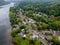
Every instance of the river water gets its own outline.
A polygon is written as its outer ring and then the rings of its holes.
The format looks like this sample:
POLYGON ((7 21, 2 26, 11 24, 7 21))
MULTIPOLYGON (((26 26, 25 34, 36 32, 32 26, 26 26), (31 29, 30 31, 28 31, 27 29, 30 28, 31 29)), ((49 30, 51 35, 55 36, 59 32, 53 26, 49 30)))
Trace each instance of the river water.
POLYGON ((10 43, 9 36, 8 38, 9 34, 8 32, 10 28, 10 27, 9 14, 9 10, 12 5, 13 7, 13 3, 9 4, 3 6, 0 6, 1 7, 3 8, 0 8, 0 45, 11 45, 7 43, 10 43))

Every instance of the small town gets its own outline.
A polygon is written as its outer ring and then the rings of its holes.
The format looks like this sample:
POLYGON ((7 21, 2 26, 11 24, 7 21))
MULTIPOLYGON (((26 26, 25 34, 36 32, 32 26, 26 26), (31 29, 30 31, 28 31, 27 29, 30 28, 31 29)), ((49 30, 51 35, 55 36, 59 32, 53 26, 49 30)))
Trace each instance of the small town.
MULTIPOLYGON (((27 17, 25 13, 24 15, 21 11, 23 10, 21 8, 18 13, 14 15, 17 17, 18 23, 14 24, 16 25, 13 25, 12 31, 13 30, 12 32, 17 31, 18 29, 18 33, 16 35, 20 36, 20 39, 21 37, 24 41, 25 40, 29 38, 30 44, 33 45, 35 45, 35 44, 33 44, 35 39, 37 40, 37 44, 35 41, 36 44, 37 45, 52 45, 52 42, 51 41, 53 37, 52 38, 52 34, 53 36, 57 36, 59 39, 60 41, 59 35, 60 37, 60 31, 55 31, 51 29, 50 28, 48 32, 48 29, 43 30, 39 31, 38 30, 37 28, 39 27, 37 25, 41 24, 42 26, 42 22, 38 22, 33 19, 28 17, 28 15, 27 17), (20 31, 19 32, 19 30, 20 30, 20 31)), ((34 13, 35 14, 38 16, 42 15, 47 16, 46 14, 39 12, 38 14, 34 13)), ((14 35, 12 35, 13 37, 16 36, 12 33, 10 33, 14 35)), ((27 45, 27 44, 26 43, 26 45, 27 45)))
POLYGON ((60 0, 0 0, 0 45, 60 45, 60 0))

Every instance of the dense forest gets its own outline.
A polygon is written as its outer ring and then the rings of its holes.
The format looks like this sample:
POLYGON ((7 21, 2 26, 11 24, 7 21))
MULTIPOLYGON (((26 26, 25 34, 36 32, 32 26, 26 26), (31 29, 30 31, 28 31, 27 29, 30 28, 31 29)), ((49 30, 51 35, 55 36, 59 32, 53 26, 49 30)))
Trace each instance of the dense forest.
POLYGON ((0 5, 4 5, 9 3, 10 2, 3 1, 5 0, 0 0, 0 5))
MULTIPOLYGON (((60 4, 54 3, 54 4, 42 3, 44 4, 37 2, 39 3, 35 2, 27 2, 23 1, 25 2, 20 2, 18 6, 16 6, 13 8, 10 9, 14 11, 12 12, 15 12, 17 14, 21 8, 22 9, 23 14, 37 21, 38 22, 43 22, 45 25, 46 26, 45 29, 51 29, 52 28, 54 30, 59 30, 60 28, 59 29, 60 25, 59 22, 60 24, 60 4), (39 16, 37 16, 38 13, 39 16), (40 17, 40 15, 41 15, 41 16, 40 17)), ((39 27, 41 30, 41 26, 40 28, 41 24, 39 27)), ((42 29, 43 29, 43 28, 42 27, 42 29)))

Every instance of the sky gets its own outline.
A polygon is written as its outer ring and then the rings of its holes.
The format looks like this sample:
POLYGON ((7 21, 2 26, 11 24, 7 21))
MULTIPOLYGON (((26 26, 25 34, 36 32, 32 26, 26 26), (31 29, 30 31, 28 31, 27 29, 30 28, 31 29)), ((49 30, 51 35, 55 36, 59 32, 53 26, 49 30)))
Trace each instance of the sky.
MULTIPOLYGON (((60 2, 60 0, 36 0, 37 1, 44 1, 42 2, 51 1, 55 1, 53 2, 58 1, 60 2)), ((4 0, 7 1, 23 1, 21 0, 4 0)), ((34 1, 36 1, 34 0, 32 0, 34 1)), ((25 1, 26 0, 24 0, 24 1, 25 1)))
POLYGON ((22 1, 20 0, 4 0, 7 1, 22 1))

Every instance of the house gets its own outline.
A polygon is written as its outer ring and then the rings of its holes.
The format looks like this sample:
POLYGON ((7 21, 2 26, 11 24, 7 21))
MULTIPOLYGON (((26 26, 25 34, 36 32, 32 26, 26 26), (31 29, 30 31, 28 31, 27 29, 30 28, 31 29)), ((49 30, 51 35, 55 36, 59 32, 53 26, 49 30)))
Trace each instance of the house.
POLYGON ((51 31, 42 31, 42 34, 47 35, 52 35, 51 31))
POLYGON ((22 23, 25 24, 27 23, 23 21, 22 23))
POLYGON ((17 34, 24 39, 26 38, 26 34, 25 34, 22 32, 17 34))
POLYGON ((13 26, 13 29, 19 29, 19 24, 18 26, 17 24, 13 26))
POLYGON ((26 38, 26 34, 25 33, 22 37, 24 40, 26 38))
POLYGON ((54 31, 54 35, 55 34, 58 36, 60 36, 60 31, 54 31))
POLYGON ((36 37, 38 40, 38 35, 36 34, 34 34, 30 36, 30 40, 34 40, 36 37))

